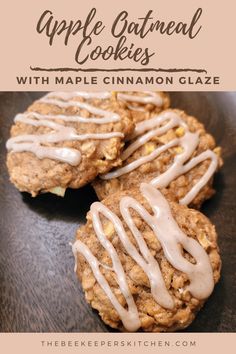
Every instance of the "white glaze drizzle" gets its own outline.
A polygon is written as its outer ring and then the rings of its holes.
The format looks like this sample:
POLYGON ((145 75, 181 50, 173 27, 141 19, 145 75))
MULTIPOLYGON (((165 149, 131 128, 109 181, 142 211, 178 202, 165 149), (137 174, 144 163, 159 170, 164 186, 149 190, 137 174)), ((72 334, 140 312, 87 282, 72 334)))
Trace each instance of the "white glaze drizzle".
POLYGON ((209 180, 217 168, 218 162, 216 154, 212 150, 207 150, 195 157, 191 158, 191 157, 199 143, 199 137, 198 133, 191 133, 188 128, 187 124, 183 121, 179 115, 173 112, 166 111, 155 117, 137 124, 134 132, 130 139, 135 139, 122 154, 120 158, 124 161, 138 149, 155 136, 160 136, 166 133, 171 129, 175 127, 180 126, 184 128, 185 133, 181 138, 177 138, 157 148, 151 153, 149 155, 143 156, 132 162, 124 166, 106 174, 100 176, 102 179, 107 180, 120 177, 122 175, 131 172, 143 164, 152 161, 163 152, 175 146, 180 146, 183 148, 183 152, 176 155, 172 164, 165 172, 153 179, 150 183, 157 188, 165 188, 174 180, 181 175, 186 173, 200 163, 210 158, 211 162, 206 172, 185 196, 185 197, 180 200, 180 204, 184 204, 188 205, 195 198, 199 192, 209 180))
MULTIPOLYGON (((133 94, 126 94, 121 92, 117 92, 117 98, 122 101, 129 102, 133 102, 140 103, 144 105, 148 104, 152 104, 160 108, 163 104, 163 99, 161 95, 157 92, 149 91, 142 91, 145 95, 146 96, 141 96, 133 94)), ((106 99, 111 98, 112 94, 111 92, 107 91, 93 92, 79 91, 77 92, 58 92, 56 93, 59 98, 66 100, 76 97, 82 97, 86 99, 92 99, 90 98, 99 99, 106 99)), ((131 105, 128 105, 128 108, 133 110, 140 111, 144 112, 146 110, 142 107, 138 107, 140 106, 135 107, 131 105)), ((53 92, 48 94, 47 95, 48 98, 52 97, 52 98, 56 95, 53 92)))
POLYGON ((45 97, 52 98, 56 97, 55 96, 64 100, 69 100, 76 97, 81 97, 87 99, 108 99, 111 97, 111 93, 108 91, 99 91, 95 92, 81 91, 76 91, 64 92, 60 91, 62 92, 52 92, 48 93, 45 97))
POLYGON ((73 252, 76 258, 76 253, 81 253, 85 257, 89 264, 97 281, 106 294, 107 296, 118 313, 126 329, 130 331, 134 331, 138 329, 141 324, 139 318, 138 312, 132 296, 129 290, 125 277, 124 271, 120 262, 119 258, 117 258, 117 267, 116 271, 120 273, 119 274, 118 281, 121 288, 125 297, 129 308, 127 310, 121 305, 112 291, 106 279, 101 272, 99 268, 101 265, 96 258, 85 244, 78 240, 73 244, 73 252))
MULTIPOLYGON (((144 104, 152 104, 158 107, 161 107, 163 104, 163 100, 161 96, 158 92, 148 91, 141 91, 146 94, 145 96, 141 96, 132 94, 126 94, 119 92, 117 95, 118 99, 122 100, 126 102, 132 102, 144 104)), ((131 105, 128 106, 128 107, 133 110, 140 110, 140 107, 135 107, 131 105)), ((141 108, 143 112, 145 110, 141 108)))
MULTIPOLYGON (((119 115, 113 112, 107 111, 96 107, 92 105, 85 102, 81 102, 72 100, 67 101, 63 101, 56 98, 50 98, 50 96, 45 96, 38 101, 40 102, 58 106, 62 108, 75 107, 77 107, 81 109, 84 109, 93 114, 99 115, 103 117, 103 118, 96 118, 92 117, 93 119, 93 123, 100 123, 102 119, 102 123, 109 123, 119 121, 120 119, 119 115)), ((81 120, 82 116, 74 116, 78 118, 77 121, 87 123, 91 122, 90 118, 84 119, 81 120)), ((68 92, 64 97, 64 93, 60 92, 62 93, 58 93, 59 97, 59 98, 66 99, 67 96, 68 98, 68 92)))
MULTIPOLYGON (((44 146, 50 143, 55 143, 69 141, 82 141, 90 139, 108 139, 116 137, 124 137, 124 134, 120 132, 100 133, 76 134, 76 128, 65 126, 63 122, 87 123, 104 124, 119 121, 120 119, 119 115, 113 112, 105 111, 85 102, 71 101, 63 101, 59 99, 66 99, 79 96, 87 99, 95 97, 95 93, 66 93, 60 92, 58 93, 51 93, 40 99, 38 102, 53 105, 64 108, 75 107, 86 110, 92 114, 101 116, 101 118, 94 117, 88 118, 77 115, 70 116, 58 114, 59 115, 43 115, 36 112, 27 112, 22 114, 18 114, 15 118, 15 122, 20 122, 34 126, 41 127, 47 127, 53 130, 51 132, 43 134, 26 134, 13 137, 8 140, 6 145, 8 150, 15 152, 31 152, 41 159, 45 158, 49 158, 63 162, 66 162, 74 166, 78 165, 81 160, 81 152, 75 149, 67 147, 52 147, 44 146)), ((104 94, 100 96, 105 98, 104 94)))
POLYGON ((134 197, 125 196, 121 198, 119 206, 123 219, 132 233, 137 243, 139 250, 131 243, 121 221, 118 216, 101 203, 97 202, 92 205, 91 212, 93 227, 99 241, 111 258, 113 264, 112 269, 116 274, 117 282, 128 306, 128 311, 119 303, 108 283, 98 267, 103 266, 82 241, 77 240, 72 247, 77 266, 77 253, 82 254, 90 266, 98 283, 104 291, 119 315, 125 328, 130 331, 136 330, 141 326, 137 308, 129 288, 125 273, 117 252, 112 244, 105 235, 99 214, 101 214, 113 224, 116 234, 122 243, 127 253, 143 270, 149 279, 152 296, 159 305, 170 310, 174 308, 174 302, 165 285, 164 280, 157 261, 152 255, 141 233, 136 226, 134 221, 130 213, 130 209, 135 210, 152 230, 161 244, 165 256, 172 266, 183 273, 187 274, 190 283, 187 289, 199 300, 207 298, 212 292, 214 285, 213 274, 209 258, 207 254, 200 244, 195 240, 185 235, 173 218, 169 204, 162 194, 154 187, 150 184, 142 183, 140 187, 141 193, 151 206, 153 212, 152 216, 134 197), (186 250, 195 259, 195 265, 182 256, 182 248, 186 250))

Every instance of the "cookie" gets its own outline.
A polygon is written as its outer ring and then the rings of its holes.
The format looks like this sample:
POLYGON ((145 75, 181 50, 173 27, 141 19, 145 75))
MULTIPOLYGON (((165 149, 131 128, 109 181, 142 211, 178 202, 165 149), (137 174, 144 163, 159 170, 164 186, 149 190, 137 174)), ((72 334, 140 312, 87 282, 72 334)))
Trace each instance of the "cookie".
POLYGON ((127 190, 137 186, 142 182, 149 182, 157 188, 168 188, 178 201, 182 204, 190 205, 192 207, 199 208, 204 201, 212 196, 214 192, 212 186, 213 176, 222 164, 221 150, 218 146, 216 149, 214 138, 206 132, 204 126, 195 118, 177 109, 167 109, 147 120, 137 123, 135 130, 121 156, 123 162, 122 166, 114 169, 108 173, 101 176, 93 184, 99 199, 101 200, 118 191, 127 190))
POLYGON ((121 91, 116 93, 117 95, 117 100, 121 101, 126 103, 128 109, 129 109, 133 119, 134 123, 138 123, 139 122, 150 118, 154 114, 156 114, 165 109, 169 108, 170 102, 169 95, 166 93, 158 91, 121 91))
POLYGON ((219 279, 221 264, 217 243, 217 235, 214 227, 206 217, 198 211, 179 204, 170 199, 166 190, 159 191, 150 184, 142 183, 140 188, 116 193, 102 202, 94 202, 87 216, 87 223, 78 230, 76 240, 72 247, 76 262, 76 270, 84 291, 87 302, 98 311, 103 321, 108 325, 121 331, 134 331, 141 330, 153 332, 173 331, 185 328, 192 322, 196 314, 213 291, 214 285, 219 279))
POLYGON ((98 174, 108 172, 111 168, 120 164, 120 155, 126 136, 130 134, 134 128, 130 114, 123 102, 117 101, 111 93, 102 92, 98 93, 78 92, 52 92, 32 104, 25 113, 15 116, 15 123, 11 129, 11 137, 7 143, 8 154, 7 159, 7 164, 11 180, 20 191, 28 192, 35 196, 40 193, 50 192, 63 196, 67 187, 79 188, 93 180, 98 174))

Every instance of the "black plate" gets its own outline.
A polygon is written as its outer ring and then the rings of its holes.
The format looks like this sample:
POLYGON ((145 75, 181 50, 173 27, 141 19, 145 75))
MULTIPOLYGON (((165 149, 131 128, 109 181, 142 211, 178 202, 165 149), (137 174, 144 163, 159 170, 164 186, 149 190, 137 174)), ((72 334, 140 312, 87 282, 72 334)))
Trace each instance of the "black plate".
MULTIPOLYGON (((9 182, 5 164, 5 144, 15 114, 22 111, 36 98, 43 93, 19 93, 0 93, 0 145, 1 149, 0 162, 1 173, 0 180, 0 332, 72 332, 96 332, 111 331, 102 322, 96 312, 91 309, 86 303, 80 285, 73 272, 74 262, 69 242, 73 240, 77 227, 85 221, 85 216, 91 203, 96 200, 95 194, 90 186, 77 190, 68 190, 64 199, 51 195, 42 195, 34 199, 28 195, 17 191, 9 182)), ((235 271, 236 263, 235 230, 236 190, 235 186, 236 116, 236 93, 180 93, 171 93, 172 106, 184 109, 190 114, 196 115, 223 148, 224 166, 222 170, 215 178, 216 195, 204 205, 203 211, 212 221, 216 226, 219 236, 219 242, 223 262, 222 277, 213 294, 190 327, 185 331, 192 332, 226 332, 235 331, 236 326, 235 305, 235 271)))

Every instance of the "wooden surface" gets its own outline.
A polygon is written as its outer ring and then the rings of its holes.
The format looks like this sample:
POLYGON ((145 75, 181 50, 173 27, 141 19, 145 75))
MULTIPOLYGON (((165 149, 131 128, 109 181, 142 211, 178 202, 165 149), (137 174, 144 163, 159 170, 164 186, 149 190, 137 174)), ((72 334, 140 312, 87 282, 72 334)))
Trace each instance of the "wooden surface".
MULTIPOLYGON (((69 243, 73 240, 76 229, 83 222, 90 205, 96 198, 92 188, 88 187, 75 191, 67 191, 64 199, 51 195, 43 195, 33 199, 29 195, 19 193, 9 182, 5 164, 5 142, 9 135, 9 129, 15 114, 24 110, 41 93, 0 93, 0 166, 1 170, 0 179, 0 332, 44 332, 48 331, 63 332, 94 332, 110 330, 102 322, 96 312, 92 310, 86 303, 79 284, 73 272, 74 261, 69 243)), ((206 126, 223 148, 224 159, 225 163, 221 172, 216 176, 215 183, 217 194, 205 204, 203 210, 217 227, 223 262, 222 277, 213 294, 197 317, 195 321, 186 331, 193 332, 224 332, 235 331, 236 327, 235 305, 235 253, 236 249, 235 244, 236 237, 235 228, 236 190, 235 186, 236 118, 236 93, 171 93, 172 106, 185 109, 188 113, 196 115, 206 126)))

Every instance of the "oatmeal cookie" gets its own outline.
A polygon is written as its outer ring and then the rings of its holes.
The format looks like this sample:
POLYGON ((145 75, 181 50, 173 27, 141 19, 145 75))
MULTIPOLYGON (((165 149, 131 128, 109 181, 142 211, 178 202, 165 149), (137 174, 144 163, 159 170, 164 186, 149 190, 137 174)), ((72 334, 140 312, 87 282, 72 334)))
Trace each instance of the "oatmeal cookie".
POLYGON ((98 311, 103 321, 108 325, 121 331, 132 331, 142 330, 152 332, 175 331, 187 327, 193 320, 196 314, 213 290, 215 283, 219 280, 221 264, 217 243, 217 236, 215 228, 205 216, 198 211, 176 203, 170 198, 167 190, 160 191, 151 185, 143 182, 139 189, 119 192, 101 202, 97 202, 92 205, 87 217, 87 224, 78 229, 76 240, 72 247, 76 262, 77 274, 82 284, 87 302, 98 311))
POLYGON ((126 103, 128 109, 129 109, 133 119, 134 123, 138 123, 139 122, 150 118, 153 114, 157 114, 161 111, 168 108, 170 105, 170 99, 168 94, 164 92, 158 91, 118 91, 116 94, 118 100, 126 103))
POLYGON ((126 147, 121 156, 123 165, 96 179, 93 184, 99 199, 101 200, 118 191, 127 190, 137 186, 142 182, 149 182, 157 188, 168 188, 179 202, 199 209, 202 203, 213 195, 214 191, 212 187, 213 176, 222 164, 221 149, 215 145, 214 137, 207 133, 203 125, 195 118, 186 114, 185 112, 175 109, 168 109, 153 117, 148 120, 138 123, 133 134, 127 143, 126 147))
POLYGON ((35 196, 40 193, 50 192, 63 196, 67 187, 78 188, 90 182, 100 173, 105 173, 121 163, 120 155, 126 136, 132 133, 134 125, 124 102, 117 101, 112 94, 80 92, 52 92, 33 103, 26 112, 15 117, 15 123, 11 129, 11 137, 7 143, 8 154, 7 159, 7 164, 11 180, 19 190, 28 192, 35 196))

